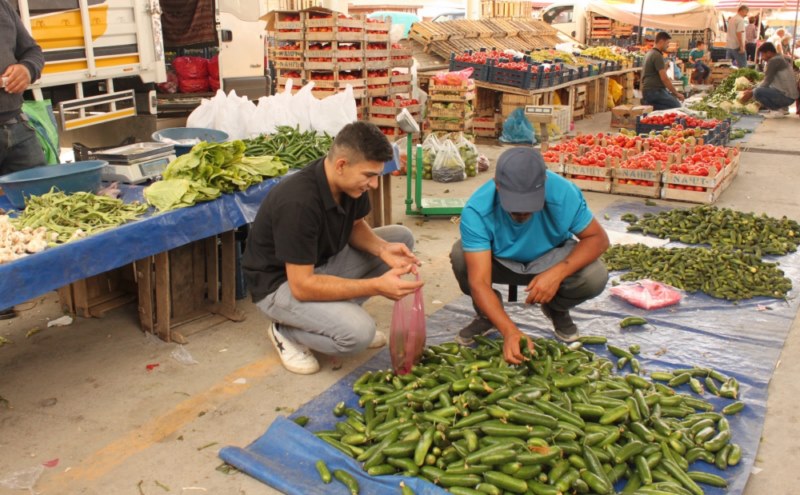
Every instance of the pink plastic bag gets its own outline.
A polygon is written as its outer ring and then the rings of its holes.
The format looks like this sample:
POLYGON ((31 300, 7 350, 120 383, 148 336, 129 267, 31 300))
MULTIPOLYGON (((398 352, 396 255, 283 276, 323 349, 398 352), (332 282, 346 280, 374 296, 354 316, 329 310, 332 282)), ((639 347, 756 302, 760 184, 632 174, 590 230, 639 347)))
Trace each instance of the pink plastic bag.
POLYGON ((474 70, 471 66, 460 71, 449 72, 445 71, 435 74, 432 78, 435 84, 453 86, 460 86, 465 84, 472 76, 474 70))
POLYGON ((616 296, 637 307, 648 310, 661 308, 676 304, 680 302, 682 295, 680 291, 672 287, 662 283, 647 279, 637 281, 610 288, 612 295, 616 296))
POLYGON ((413 367, 420 359, 424 349, 426 340, 426 327, 422 289, 418 288, 414 293, 406 296, 395 303, 393 311, 389 342, 389 349, 394 372, 399 375, 404 375, 410 372, 413 367))

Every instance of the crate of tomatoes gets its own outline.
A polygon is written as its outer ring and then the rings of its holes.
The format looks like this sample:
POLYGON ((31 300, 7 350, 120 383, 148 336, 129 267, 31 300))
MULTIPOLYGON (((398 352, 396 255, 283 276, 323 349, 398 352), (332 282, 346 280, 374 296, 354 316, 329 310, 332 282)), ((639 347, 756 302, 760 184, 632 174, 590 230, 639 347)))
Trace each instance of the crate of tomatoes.
POLYGON ((728 148, 711 145, 696 146, 685 154, 680 162, 671 164, 662 176, 662 198, 699 203, 714 203, 724 189, 723 185, 726 169, 726 160, 730 162, 728 148))
POLYGON ((646 114, 638 116, 636 122, 636 134, 646 134, 655 131, 660 131, 671 128, 674 125, 684 125, 683 119, 684 115, 674 112, 657 115, 646 114))
POLYGON ((470 50, 458 55, 451 53, 449 68, 450 72, 458 71, 469 68, 473 69, 472 77, 474 80, 490 82, 489 72, 490 67, 487 62, 487 52, 483 49, 477 52, 470 50))
POLYGON ((651 151, 640 153, 620 162, 614 167, 612 175, 613 179, 611 191, 614 194, 630 195, 657 198, 661 195, 661 175, 671 158, 668 153, 651 151))
POLYGON ((602 150, 591 150, 578 156, 570 154, 566 157, 564 167, 564 175, 582 190, 608 193, 611 192, 612 175, 612 171, 617 159, 609 156, 602 150))

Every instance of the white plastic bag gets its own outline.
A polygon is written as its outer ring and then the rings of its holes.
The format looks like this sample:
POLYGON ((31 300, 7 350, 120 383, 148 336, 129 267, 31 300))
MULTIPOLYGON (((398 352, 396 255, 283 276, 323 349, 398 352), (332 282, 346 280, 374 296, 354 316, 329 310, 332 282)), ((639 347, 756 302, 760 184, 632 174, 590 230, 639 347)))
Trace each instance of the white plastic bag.
POLYGON ((283 125, 295 127, 299 124, 292 110, 292 103, 293 97, 292 93, 293 81, 289 79, 283 92, 277 94, 267 98, 266 107, 266 119, 264 123, 265 133, 270 134, 274 133, 277 127, 283 125))
POLYGON ((312 121, 312 128, 319 133, 327 133, 334 137, 344 126, 357 120, 357 108, 352 86, 348 84, 344 92, 329 96, 318 102, 315 117, 312 121))
POLYGON ((477 147, 473 143, 466 139, 463 133, 459 133, 458 139, 456 140, 455 144, 464 163, 466 173, 468 177, 473 177, 477 175, 478 169, 477 167, 479 154, 477 147))
POLYGON ((318 109, 319 101, 312 93, 314 83, 308 83, 302 88, 292 97, 290 111, 296 120, 301 132, 312 130, 312 120, 320 116, 318 109))
MULTIPOLYGON (((424 139, 422 146, 422 157, 423 179, 432 179, 432 169, 437 155, 441 147, 441 143, 435 134, 430 134, 424 139)), ((412 176, 416 178, 416 167, 412 171, 412 176)), ((411 165, 414 167, 417 165, 411 165)))
POLYGON ((209 99, 202 99, 199 106, 193 110, 187 119, 187 127, 213 128, 215 118, 213 105, 209 99))
POLYGON ((221 100, 217 104, 216 114, 217 118, 215 128, 226 132, 231 140, 242 139, 248 137, 247 132, 247 124, 250 119, 251 114, 255 111, 255 106, 246 96, 239 97, 233 89, 228 95, 226 100, 221 100))
POLYGON ((446 140, 436 155, 432 170, 432 177, 434 181, 445 183, 462 181, 466 179, 465 165, 459 153, 458 149, 452 141, 446 140))

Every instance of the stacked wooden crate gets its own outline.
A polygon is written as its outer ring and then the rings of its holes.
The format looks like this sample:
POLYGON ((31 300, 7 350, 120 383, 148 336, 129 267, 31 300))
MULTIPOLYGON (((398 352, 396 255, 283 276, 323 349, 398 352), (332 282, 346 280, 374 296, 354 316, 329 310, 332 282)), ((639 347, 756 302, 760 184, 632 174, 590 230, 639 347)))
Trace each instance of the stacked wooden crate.
POLYGON ((450 131, 471 132, 474 109, 473 104, 476 94, 474 80, 465 78, 459 85, 449 85, 437 84, 433 79, 429 85, 428 114, 429 129, 434 132, 439 131, 450 131))
POLYGON ((303 63, 304 57, 304 26, 301 12, 277 12, 275 26, 275 44, 271 52, 272 59, 276 70, 276 77, 277 91, 283 91, 287 83, 291 78, 294 88, 300 88, 304 82, 304 67, 303 63))
POLYGON ((363 19, 351 18, 339 13, 312 10, 305 12, 305 38, 307 50, 306 73, 306 81, 313 81, 315 85, 313 92, 316 97, 324 98, 345 89, 347 85, 352 86, 355 98, 360 99, 366 97, 366 74, 363 54, 365 35, 365 23, 363 19))

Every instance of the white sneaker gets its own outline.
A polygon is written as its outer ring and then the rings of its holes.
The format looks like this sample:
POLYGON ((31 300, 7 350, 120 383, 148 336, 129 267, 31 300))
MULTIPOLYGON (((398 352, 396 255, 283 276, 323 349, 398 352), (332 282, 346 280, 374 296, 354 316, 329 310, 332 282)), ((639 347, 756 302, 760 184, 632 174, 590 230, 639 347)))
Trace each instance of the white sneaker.
POLYGON ((375 349, 383 347, 387 344, 387 338, 384 333, 376 330, 375 334, 372 341, 367 348, 371 349, 375 349))
POLYGON ((320 368, 318 361, 309 349, 304 345, 293 342, 281 334, 276 323, 272 322, 268 331, 270 339, 280 358, 284 367, 291 372, 304 375, 316 373, 320 368))

